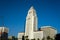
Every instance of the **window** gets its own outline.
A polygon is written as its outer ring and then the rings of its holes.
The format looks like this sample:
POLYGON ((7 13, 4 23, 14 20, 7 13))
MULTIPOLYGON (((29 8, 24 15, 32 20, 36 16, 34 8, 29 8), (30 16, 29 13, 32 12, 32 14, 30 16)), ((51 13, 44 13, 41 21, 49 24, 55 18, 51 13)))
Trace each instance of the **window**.
POLYGON ((36 39, 39 40, 39 39, 40 38, 36 39))

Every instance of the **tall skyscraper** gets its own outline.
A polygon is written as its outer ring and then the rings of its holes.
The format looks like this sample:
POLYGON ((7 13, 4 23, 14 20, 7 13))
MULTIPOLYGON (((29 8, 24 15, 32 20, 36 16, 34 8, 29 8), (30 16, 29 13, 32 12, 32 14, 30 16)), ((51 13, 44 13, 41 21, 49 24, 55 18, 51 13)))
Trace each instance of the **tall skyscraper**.
POLYGON ((26 23, 25 28, 26 26, 25 31, 25 36, 28 36, 29 39, 33 39, 34 37, 33 36, 33 32, 36 31, 37 31, 37 17, 35 9, 34 10, 33 6, 29 9, 28 14, 26 18, 26 23))

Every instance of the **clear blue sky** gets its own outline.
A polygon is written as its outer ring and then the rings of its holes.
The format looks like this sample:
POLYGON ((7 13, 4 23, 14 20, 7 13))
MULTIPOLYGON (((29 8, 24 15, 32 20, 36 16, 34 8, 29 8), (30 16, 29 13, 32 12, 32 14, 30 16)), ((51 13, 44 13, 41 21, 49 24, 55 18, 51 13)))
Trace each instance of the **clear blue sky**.
MULTIPOLYGON (((9 28, 9 35, 12 35, 17 36, 18 32, 23 32, 24 30, 25 21, 27 13, 30 7, 33 5, 36 10, 38 18, 38 27, 45 26, 45 25, 49 25, 55 27, 58 31, 60 34, 60 0, 0 0, 0 15, 1 16, 3 16, 4 18, 4 22, 5 26, 9 28)), ((1 17, 0 18, 0 27, 2 25, 1 18, 1 17)))

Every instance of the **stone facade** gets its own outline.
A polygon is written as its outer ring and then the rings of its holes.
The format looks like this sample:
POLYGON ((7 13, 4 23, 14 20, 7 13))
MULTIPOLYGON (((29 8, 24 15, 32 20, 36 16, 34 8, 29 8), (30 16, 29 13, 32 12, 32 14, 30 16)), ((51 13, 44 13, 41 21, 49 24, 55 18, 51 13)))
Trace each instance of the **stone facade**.
POLYGON ((43 38, 43 31, 37 31, 35 32, 34 33, 34 39, 37 40, 39 39, 40 40, 44 39, 43 38))
POLYGON ((34 38, 33 33, 35 31, 37 31, 37 17, 35 9, 33 7, 33 6, 29 9, 28 14, 26 18, 26 22, 25 31, 25 36, 28 36, 28 39, 33 39, 34 38))
POLYGON ((50 37, 50 38, 54 39, 54 37, 57 33, 57 30, 51 26, 42 26, 41 29, 45 35, 44 36, 46 39, 49 35, 50 37))
POLYGON ((0 27, 0 40, 8 40, 8 28, 4 27, 0 27))
POLYGON ((18 40, 22 40, 23 35, 24 37, 24 32, 20 32, 22 33, 18 33, 18 40))

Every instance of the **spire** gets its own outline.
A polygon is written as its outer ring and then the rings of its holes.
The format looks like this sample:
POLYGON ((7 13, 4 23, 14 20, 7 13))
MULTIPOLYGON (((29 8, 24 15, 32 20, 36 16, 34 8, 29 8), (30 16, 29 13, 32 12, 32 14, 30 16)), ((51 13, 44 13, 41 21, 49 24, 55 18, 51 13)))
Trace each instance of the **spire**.
POLYGON ((32 5, 30 9, 34 9, 34 7, 32 5))
POLYGON ((28 15, 26 16, 32 16, 30 15, 35 16, 37 17, 36 12, 36 11, 33 6, 31 6, 28 12, 28 15))
POLYGON ((34 7, 32 5, 30 9, 33 9, 34 7))

